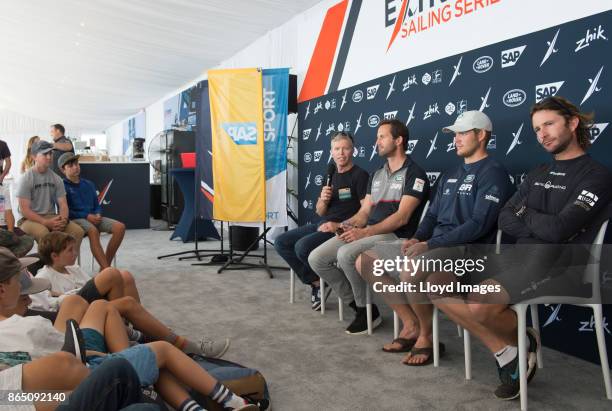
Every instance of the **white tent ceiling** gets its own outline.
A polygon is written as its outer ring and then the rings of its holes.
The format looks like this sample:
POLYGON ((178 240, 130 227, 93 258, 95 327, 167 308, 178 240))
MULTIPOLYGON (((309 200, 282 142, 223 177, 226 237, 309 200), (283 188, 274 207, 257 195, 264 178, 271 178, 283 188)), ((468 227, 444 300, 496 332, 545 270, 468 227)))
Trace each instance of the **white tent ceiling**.
POLYGON ((228 58, 267 32, 314 5, 321 0, 288 1, 284 0, 85 0, 1 0, 0 5, 0 107, 53 123, 60 122, 85 130, 99 131, 133 114, 228 58))

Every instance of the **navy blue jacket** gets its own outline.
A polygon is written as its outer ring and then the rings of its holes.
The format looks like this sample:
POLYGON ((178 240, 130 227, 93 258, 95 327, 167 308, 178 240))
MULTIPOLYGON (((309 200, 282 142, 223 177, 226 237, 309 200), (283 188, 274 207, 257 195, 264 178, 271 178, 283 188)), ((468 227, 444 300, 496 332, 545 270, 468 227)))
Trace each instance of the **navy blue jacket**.
POLYGON ((86 218, 88 214, 101 214, 102 212, 98 199, 95 186, 91 181, 81 178, 78 184, 72 183, 70 180, 64 179, 64 183, 69 210, 69 219, 82 219, 86 218))
POLYGON ((505 168, 495 160, 489 156, 475 163, 469 164, 463 164, 453 170, 446 172, 440 180, 427 212, 414 237, 422 241, 426 240, 430 249, 478 242, 488 243, 494 238, 498 215, 503 206, 513 193, 515 189, 505 168))

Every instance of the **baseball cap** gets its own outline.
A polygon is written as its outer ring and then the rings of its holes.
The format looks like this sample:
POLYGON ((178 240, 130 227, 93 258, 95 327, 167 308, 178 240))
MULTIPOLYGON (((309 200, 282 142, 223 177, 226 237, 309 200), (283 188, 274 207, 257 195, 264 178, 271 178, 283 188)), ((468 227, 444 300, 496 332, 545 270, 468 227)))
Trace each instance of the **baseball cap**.
POLYGON ((22 271, 27 268, 27 266, 39 260, 37 257, 31 257, 17 258, 9 249, 4 247, 0 247, 0 281, 5 281, 18 274, 22 271))
POLYGON ((47 153, 53 150, 53 144, 47 141, 43 140, 38 141, 32 145, 31 151, 32 155, 43 154, 47 153))
POLYGON ((22 270, 20 277, 21 290, 20 293, 22 295, 31 295, 39 293, 43 291, 51 289, 51 284, 48 279, 40 278, 36 278, 32 276, 27 270, 22 270))
POLYGON ((480 111, 474 110, 470 111, 467 111, 460 114, 453 125, 443 128, 443 132, 447 133, 456 132, 465 132, 474 129, 482 129, 488 131, 492 131, 492 123, 487 115, 480 111))
POLYGON ((0 229, 0 247, 5 247, 9 249, 15 256, 20 257, 24 256, 33 248, 34 240, 33 238, 27 235, 19 236, 13 232, 4 229, 0 229))
POLYGON ((75 155, 74 153, 70 152, 65 152, 59 157, 58 161, 58 165, 61 170, 68 162, 79 159, 80 155, 75 155))

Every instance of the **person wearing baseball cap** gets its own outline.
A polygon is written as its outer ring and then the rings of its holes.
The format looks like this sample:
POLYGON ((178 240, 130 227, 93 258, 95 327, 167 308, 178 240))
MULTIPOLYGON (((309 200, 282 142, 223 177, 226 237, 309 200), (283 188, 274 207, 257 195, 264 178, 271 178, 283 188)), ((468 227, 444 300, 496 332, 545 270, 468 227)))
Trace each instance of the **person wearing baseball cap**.
POLYGON ((126 227, 120 222, 102 215, 102 208, 99 202, 94 183, 80 176, 79 156, 71 152, 66 152, 59 157, 58 164, 61 171, 65 176, 63 181, 66 193, 70 220, 82 228, 88 237, 92 254, 102 270, 110 266, 123 239, 126 227), (100 232, 112 234, 105 251, 103 248, 100 239, 100 232))
POLYGON ((23 257, 33 248, 34 240, 33 238, 27 235, 19 236, 13 232, 4 229, 0 229, 0 247, 5 247, 9 249, 15 256, 19 257, 23 257))
POLYGON ((41 140, 33 144, 31 151, 34 158, 34 166, 26 171, 21 177, 17 184, 16 196, 18 200, 20 211, 23 217, 18 223, 19 227, 38 242, 50 231, 62 231, 70 234, 77 239, 78 247, 85 232, 76 224, 69 221, 69 212, 64 185, 62 179, 50 169, 52 158, 53 144, 47 141, 41 140))
POLYGON ((31 257, 17 258, 8 248, 0 247, 0 287, 17 287, 21 290, 16 293, 0 293, 0 305, 4 308, 12 308, 16 305, 19 295, 31 294, 35 294, 51 288, 50 282, 46 279, 31 277, 27 271, 27 266, 36 262, 39 258, 31 257))
MULTIPOLYGON (((403 240, 400 250, 382 246, 374 247, 377 258, 394 259, 399 254, 413 259, 442 260, 467 258, 463 245, 473 243, 491 243, 495 239, 497 220, 500 210, 515 190, 509 178, 507 170, 498 162, 488 155, 487 148, 493 126, 487 115, 479 111, 468 111, 459 115, 453 125, 443 128, 444 132, 455 134, 453 140, 457 155, 464 160, 462 164, 444 173, 438 181, 436 190, 432 195, 428 209, 412 238, 403 240)), ((404 304, 397 302, 398 295, 383 294, 383 298, 394 308, 404 325, 399 337, 382 348, 386 352, 409 352, 402 362, 407 365, 421 366, 433 363, 432 328, 433 307, 426 296, 412 293, 410 300, 404 298, 404 304)), ((407 282, 424 281, 426 273, 411 274, 404 272, 399 274, 402 280, 407 282)), ((380 277, 372 277, 372 269, 364 270, 364 278, 374 281, 380 281, 380 277)), ((371 257, 371 252, 363 258, 364 267, 371 266, 372 261, 365 261, 371 257)))

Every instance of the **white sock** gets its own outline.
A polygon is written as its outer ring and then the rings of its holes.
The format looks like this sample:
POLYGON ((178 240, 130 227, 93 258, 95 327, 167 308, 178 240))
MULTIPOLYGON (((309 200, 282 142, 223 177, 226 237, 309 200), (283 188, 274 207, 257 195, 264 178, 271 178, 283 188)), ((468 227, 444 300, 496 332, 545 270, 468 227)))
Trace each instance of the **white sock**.
POLYGON ((518 348, 515 346, 510 346, 508 345, 501 350, 495 353, 494 355, 500 367, 503 367, 509 363, 517 357, 518 353, 518 348))

